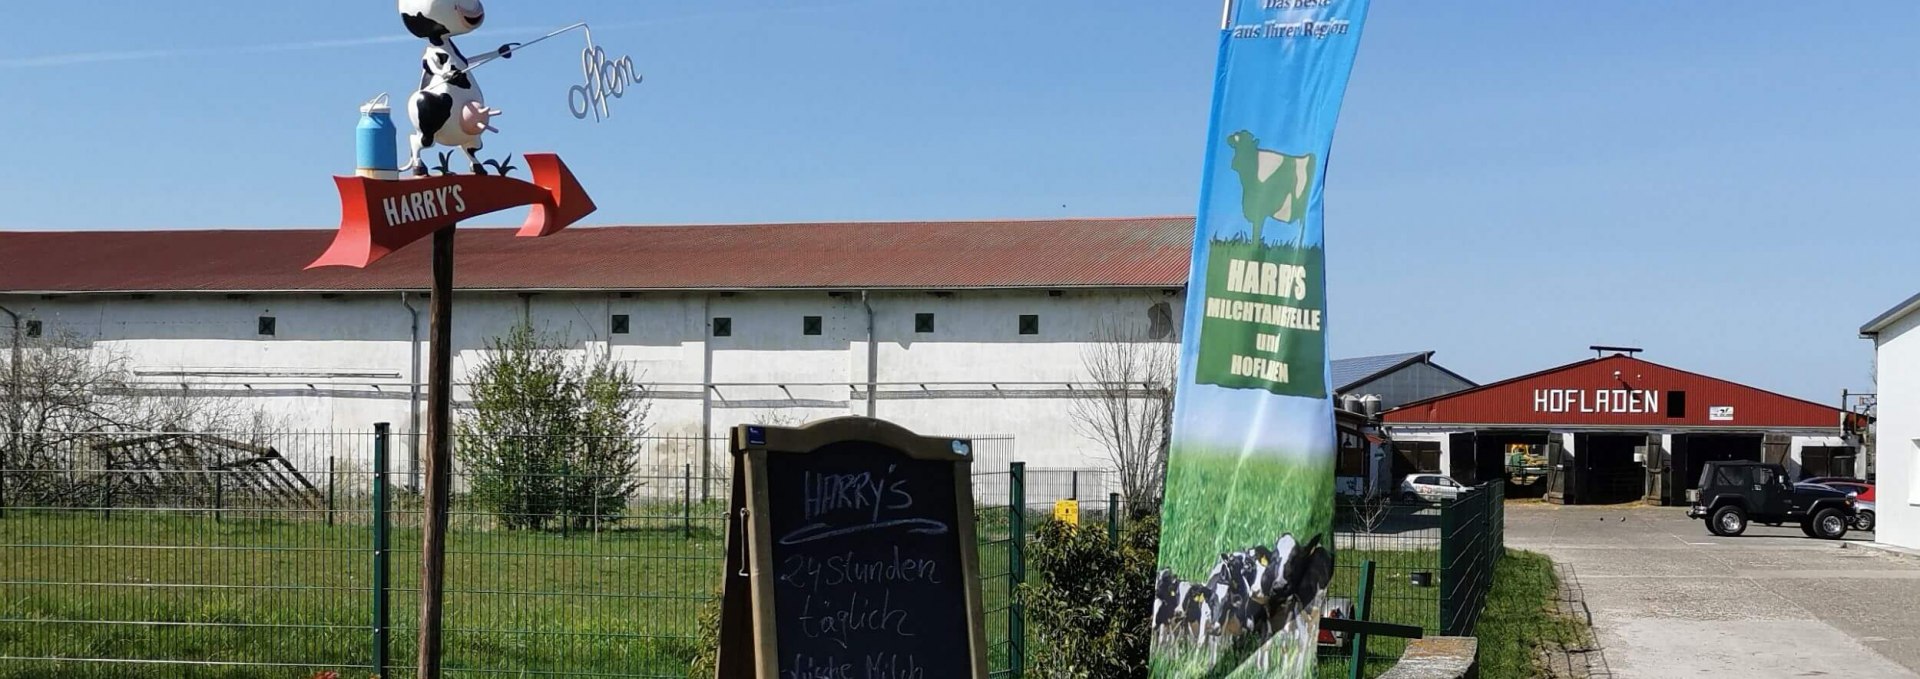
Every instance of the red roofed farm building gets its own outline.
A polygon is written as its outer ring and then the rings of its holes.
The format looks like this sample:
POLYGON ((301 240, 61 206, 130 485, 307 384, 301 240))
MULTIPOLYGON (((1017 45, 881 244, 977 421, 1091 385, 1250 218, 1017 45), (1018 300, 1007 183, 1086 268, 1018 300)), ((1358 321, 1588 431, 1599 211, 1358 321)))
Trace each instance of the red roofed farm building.
POLYGON ((1761 460, 1784 463, 1794 477, 1865 474, 1849 435, 1865 422, 1837 408, 1655 363, 1624 353, 1614 353, 1404 405, 1380 415, 1400 451, 1395 472, 1441 471, 1468 485, 1504 478, 1509 456, 1529 453, 1544 457, 1549 471, 1541 482, 1548 499, 1568 503, 1600 503, 1636 500, 1683 505, 1697 485, 1703 463, 1716 460, 1761 460))

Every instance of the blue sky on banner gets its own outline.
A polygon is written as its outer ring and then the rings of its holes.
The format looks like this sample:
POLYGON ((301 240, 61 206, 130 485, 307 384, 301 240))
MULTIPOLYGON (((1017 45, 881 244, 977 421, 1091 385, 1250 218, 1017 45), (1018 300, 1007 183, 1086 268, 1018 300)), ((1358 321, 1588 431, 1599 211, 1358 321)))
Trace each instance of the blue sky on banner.
MULTIPOLYGON (((1911 195, 1920 175, 1920 2, 1860 0, 1830 12, 1791 2, 1481 0, 1470 3, 1390 2, 1373 7, 1326 181, 1334 357, 1434 348, 1447 365, 1479 380, 1500 378, 1582 357, 1589 343, 1644 344, 1649 358, 1827 402, 1843 387, 1869 388, 1870 349, 1851 330, 1916 289, 1911 195)), ((632 55, 648 80, 598 126, 566 113, 565 90, 579 79, 577 43, 559 38, 479 74, 490 103, 506 110, 490 150, 560 150, 602 201, 595 221, 636 223, 1188 214, 1195 208, 1220 4, 1142 0, 899 2, 891 0, 647 0, 492 0, 489 29, 462 44, 491 47, 587 18, 610 53, 632 55)), ((207 0, 200 2, 9 2, 0 28, 0 125, 14 159, 0 229, 331 226, 338 203, 323 175, 351 170, 354 107, 381 90, 401 95, 417 83, 419 44, 402 31, 390 0, 314 3, 207 0)))
MULTIPOLYGON (((1207 270, 1223 265, 1205 257, 1213 243, 1250 237, 1252 223, 1248 214, 1250 177, 1241 175, 1241 160, 1264 171, 1265 161, 1254 162, 1255 154, 1306 160, 1307 176, 1296 179, 1283 170, 1257 181, 1305 187, 1305 206, 1291 206, 1291 218, 1278 218, 1271 205, 1260 208, 1261 243, 1321 248, 1325 231, 1320 209, 1324 186, 1318 174, 1334 142, 1346 80, 1358 51, 1364 51, 1363 28, 1369 1, 1344 0, 1330 4, 1301 9, 1269 9, 1254 1, 1241 1, 1232 13, 1218 74, 1213 126, 1203 139, 1208 157, 1190 284, 1174 430, 1175 439, 1202 448, 1324 458, 1333 455, 1331 407, 1325 398, 1275 394, 1260 388, 1231 388, 1196 376, 1199 350, 1204 343, 1214 352, 1233 353, 1218 337, 1199 342, 1207 299, 1226 292, 1204 289, 1207 270)), ((1270 326, 1214 323, 1214 331, 1230 335, 1275 330, 1270 326)), ((1324 332, 1281 332, 1282 342, 1325 341, 1324 332)), ((1324 286, 1324 270, 1308 264, 1304 287, 1324 286)), ((1339 244, 1339 227, 1334 227, 1332 243, 1339 244)), ((1324 353, 1312 352, 1324 363, 1324 353)))

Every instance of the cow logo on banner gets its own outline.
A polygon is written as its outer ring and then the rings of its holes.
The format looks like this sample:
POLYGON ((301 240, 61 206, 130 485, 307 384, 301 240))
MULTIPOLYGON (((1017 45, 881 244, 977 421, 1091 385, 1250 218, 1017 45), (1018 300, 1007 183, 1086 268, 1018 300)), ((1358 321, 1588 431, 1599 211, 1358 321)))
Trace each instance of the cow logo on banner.
POLYGON ((1327 364, 1323 181, 1334 128, 1368 8, 1368 0, 1241 0, 1230 5, 1221 36, 1219 68, 1193 251, 1154 600, 1153 677, 1310 677, 1334 564, 1332 521, 1336 441, 1327 364))

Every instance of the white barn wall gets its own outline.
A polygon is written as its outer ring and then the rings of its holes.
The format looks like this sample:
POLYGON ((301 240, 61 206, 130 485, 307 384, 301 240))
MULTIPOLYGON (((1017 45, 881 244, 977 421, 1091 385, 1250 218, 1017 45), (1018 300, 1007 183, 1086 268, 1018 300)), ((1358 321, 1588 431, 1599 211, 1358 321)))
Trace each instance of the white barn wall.
MULTIPOLYGON (((458 383, 482 358, 488 341, 524 319, 582 351, 605 352, 635 370, 654 393, 649 433, 697 437, 706 418, 710 435, 721 436, 734 424, 757 420, 796 423, 839 414, 866 414, 865 384, 868 380, 867 305, 874 309, 876 414, 924 433, 1014 436, 1017 456, 1036 468, 1096 468, 1108 465, 1099 446, 1075 432, 1068 415, 1072 385, 1085 389, 1093 379, 1082 366, 1082 356, 1108 322, 1129 323, 1145 333, 1152 304, 1167 303, 1177 325, 1182 296, 1158 289, 1109 290, 983 290, 940 294, 899 291, 830 295, 825 291, 659 292, 460 292, 455 302, 453 372, 458 383), (1038 335, 1018 335, 1019 314, 1040 315, 1038 335), (732 318, 733 336, 713 337, 707 319, 732 318), (935 333, 914 333, 916 313, 935 313, 935 333), (822 335, 802 335, 802 317, 823 316, 822 335), (611 334, 610 315, 630 315, 630 333, 611 334)), ((424 380, 427 300, 417 293, 409 297, 419 315, 418 342, 400 292, 339 294, 202 294, 7 296, 4 303, 27 319, 42 320, 45 334, 70 333, 127 357, 147 388, 222 398, 271 414, 275 430, 289 432, 365 432, 385 420, 403 437, 412 430, 408 395, 416 358, 424 380), (256 333, 258 316, 275 317, 277 334, 266 338, 256 333)), ((289 453, 304 470, 324 468, 325 460, 289 453)), ((396 443, 396 467, 405 467, 408 451, 396 443)))
POLYGON ((1920 549, 1920 480, 1920 464, 1916 464, 1916 453, 1920 451, 1920 331, 1920 314, 1909 314, 1880 331, 1876 337, 1877 363, 1878 419, 1875 432, 1876 448, 1877 541, 1908 548, 1920 549))

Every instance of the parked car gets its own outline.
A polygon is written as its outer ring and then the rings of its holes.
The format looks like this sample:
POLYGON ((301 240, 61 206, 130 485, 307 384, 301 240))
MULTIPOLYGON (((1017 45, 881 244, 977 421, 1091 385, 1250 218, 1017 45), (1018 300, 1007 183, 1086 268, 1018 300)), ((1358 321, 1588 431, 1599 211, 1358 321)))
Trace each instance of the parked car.
POLYGON ((1457 498, 1462 491, 1463 486, 1458 482, 1445 475, 1433 474, 1417 474, 1408 476, 1402 483, 1399 498, 1408 501, 1440 502, 1457 498))
POLYGON ((1875 485, 1856 479, 1837 477, 1818 477, 1809 481, 1844 492, 1853 494, 1856 499, 1856 517, 1852 527, 1857 530, 1873 531, 1877 522, 1876 509, 1875 485))
POLYGON ((1697 499, 1688 512, 1688 517, 1705 520, 1709 531, 1719 536, 1738 536, 1745 531, 1750 521, 1771 525, 1798 523, 1808 536, 1826 539, 1840 539, 1857 520, 1856 500, 1851 494, 1824 485, 1807 483, 1791 484, 1782 465, 1746 461, 1708 462, 1703 470, 1697 499))
POLYGON ((1807 481, 1835 488, 1842 491, 1856 494, 1859 500, 1870 502, 1876 501, 1875 494, 1875 485, 1854 479, 1823 479, 1811 479, 1807 481))

